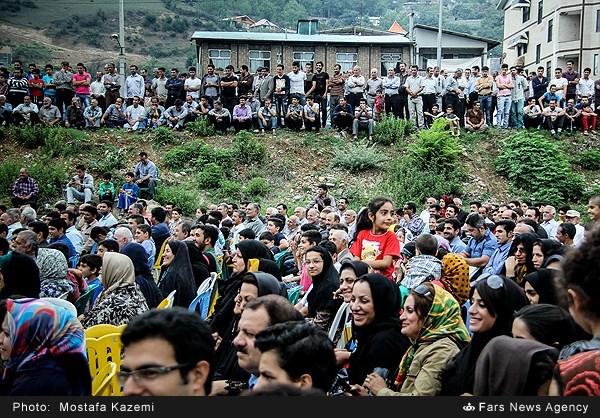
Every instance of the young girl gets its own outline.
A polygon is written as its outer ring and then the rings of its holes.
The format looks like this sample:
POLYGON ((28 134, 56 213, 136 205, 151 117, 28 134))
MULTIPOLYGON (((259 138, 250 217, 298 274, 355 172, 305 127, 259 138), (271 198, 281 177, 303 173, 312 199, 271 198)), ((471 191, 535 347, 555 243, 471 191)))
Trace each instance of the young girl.
POLYGON ((399 242, 394 232, 388 229, 392 223, 394 208, 393 202, 387 197, 379 196, 372 199, 367 208, 361 211, 356 222, 356 235, 352 238, 353 243, 350 250, 356 260, 363 260, 376 271, 391 279, 394 269, 394 261, 400 257, 400 249, 399 242))
POLYGON ((134 183, 135 176, 133 172, 127 172, 125 175, 125 182, 122 187, 119 191, 119 195, 117 207, 120 209, 120 214, 122 217, 124 213, 128 210, 130 205, 136 202, 139 193, 139 189, 138 185, 134 183))

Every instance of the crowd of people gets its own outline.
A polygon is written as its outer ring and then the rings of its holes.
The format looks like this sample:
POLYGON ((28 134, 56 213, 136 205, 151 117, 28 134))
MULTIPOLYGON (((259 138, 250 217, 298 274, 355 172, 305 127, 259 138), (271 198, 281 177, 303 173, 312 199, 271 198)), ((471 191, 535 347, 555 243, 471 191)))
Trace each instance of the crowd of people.
POLYGON ((326 125, 335 128, 345 138, 356 140, 361 130, 365 131, 370 145, 374 143, 375 124, 385 115, 411 120, 418 129, 429 128, 436 119, 448 119, 453 135, 460 135, 461 128, 471 132, 482 132, 493 126, 499 129, 546 129, 556 138, 563 132, 581 131, 585 136, 598 131, 597 117, 600 106, 600 80, 590 80, 591 69, 586 67, 581 75, 573 66, 573 61, 567 61, 565 70, 556 67, 554 77, 544 76, 544 67, 539 67, 536 74, 526 74, 521 67, 503 64, 498 72, 487 67, 457 68, 453 73, 437 67, 420 68, 399 63, 381 76, 375 67, 365 76, 357 64, 345 73, 337 63, 330 76, 321 62, 292 62, 291 72, 278 63, 273 74, 270 68, 260 66, 253 75, 247 65, 241 65, 238 71, 230 64, 221 73, 208 63, 205 74, 198 76, 196 67, 188 67, 187 72, 161 67, 149 71, 132 64, 123 86, 113 63, 109 63, 92 77, 83 63, 78 63, 75 70, 64 60, 58 70, 48 63, 43 74, 36 64, 30 64, 26 74, 21 61, 15 60, 12 71, 0 67, 0 125, 40 123, 44 125, 94 129, 102 127, 141 131, 163 126, 180 131, 185 124, 203 118, 219 132, 250 130, 275 133, 280 128, 320 132, 326 125))
MULTIPOLYGON (((466 207, 458 196, 428 197, 424 203, 408 201, 399 206, 386 196, 374 196, 367 206, 354 211, 348 198, 334 195, 328 184, 318 184, 313 198, 305 205, 290 208, 284 202, 263 209, 258 202, 223 202, 188 213, 171 204, 151 206, 139 197, 121 214, 112 208, 118 194, 108 186, 61 201, 41 215, 28 199, 33 188, 21 192, 14 208, 0 207, 0 352, 1 364, 0 393, 7 395, 90 395, 91 382, 84 339, 85 330, 97 324, 126 325, 121 336, 123 351, 118 377, 124 395, 175 395, 222 396, 280 394, 334 396, 598 395, 600 343, 600 289, 597 272, 600 268, 600 196, 592 197, 588 203, 589 225, 580 225, 581 213, 568 206, 555 207, 542 202, 514 201, 498 204, 473 201, 466 207), (76 302, 92 285, 96 291, 79 317, 48 299, 66 294, 67 301, 76 302), (204 317, 193 307, 198 288, 213 281, 209 312, 204 317), (159 308, 161 301, 174 291, 173 307, 159 308)), ((85 167, 79 167, 72 187, 87 185, 85 167)), ((15 184, 34 184, 23 167, 15 184)), ((130 172, 126 184, 132 185, 138 173, 130 172)), ((150 163, 142 152, 140 163, 150 163)))

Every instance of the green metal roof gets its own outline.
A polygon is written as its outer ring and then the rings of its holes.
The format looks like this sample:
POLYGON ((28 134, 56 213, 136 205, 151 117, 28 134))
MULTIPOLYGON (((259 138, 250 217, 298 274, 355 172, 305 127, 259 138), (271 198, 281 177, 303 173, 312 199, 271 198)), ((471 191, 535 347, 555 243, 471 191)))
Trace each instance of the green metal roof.
POLYGON ((358 44, 368 45, 373 44, 388 44, 393 43, 410 45, 411 41, 404 36, 396 34, 384 35, 366 35, 326 34, 304 35, 294 33, 262 32, 227 32, 195 31, 189 40, 196 41, 200 40, 215 41, 242 41, 260 43, 260 42, 269 43, 304 43, 323 44, 327 43, 358 44))

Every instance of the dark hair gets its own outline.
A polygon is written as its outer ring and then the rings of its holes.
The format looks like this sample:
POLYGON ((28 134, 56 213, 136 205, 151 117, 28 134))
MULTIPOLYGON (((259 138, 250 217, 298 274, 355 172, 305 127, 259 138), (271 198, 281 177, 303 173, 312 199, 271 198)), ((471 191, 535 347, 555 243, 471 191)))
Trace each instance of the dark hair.
POLYGON ((435 256, 437 252, 438 246, 438 241, 433 235, 429 234, 421 234, 416 238, 415 243, 416 247, 420 252, 421 254, 435 256))
POLYGON ((474 228, 486 227, 487 229, 484 217, 478 213, 473 212, 475 213, 470 213, 467 217, 465 221, 465 224, 474 228))
POLYGON ((271 294, 267 295, 261 296, 249 302, 246 305, 244 309, 255 311, 262 307, 266 310, 269 318, 269 325, 272 325, 289 321, 299 321, 304 322, 305 320, 304 316, 300 313, 288 299, 279 295, 271 294))
POLYGON ((181 369, 180 373, 185 384, 187 384, 187 373, 201 361, 206 361, 209 365, 209 374, 204 385, 205 394, 211 393, 213 375, 215 367, 215 341, 210 328, 204 320, 197 314, 185 308, 176 306, 171 308, 162 310, 154 309, 143 313, 131 319, 123 331, 121 340, 125 349, 131 344, 148 339, 163 339, 172 347, 177 364, 189 364, 188 368, 181 369))
POLYGON ((274 241, 274 237, 272 233, 268 231, 265 231, 260 234, 258 239, 261 241, 264 240, 270 241, 274 241))
POLYGON ((281 231, 283 227, 283 222, 280 218, 273 215, 269 217, 269 222, 272 222, 274 226, 278 228, 279 231, 281 231))
POLYGON ((574 239, 576 232, 576 228, 574 224, 566 221, 557 226, 562 230, 563 234, 567 235, 571 240, 574 239))
POLYGON ((46 240, 49 234, 48 226, 49 225, 42 221, 36 221, 28 223, 27 227, 30 228, 37 234, 42 233, 42 236, 44 240, 46 240))
POLYGON ((106 239, 98 243, 98 247, 102 246, 106 248, 108 252, 119 252, 120 248, 118 242, 112 239, 106 239))
POLYGON ((501 219, 496 222, 496 227, 501 226, 503 226, 505 231, 508 233, 514 231, 516 224, 513 220, 505 219, 501 219))
POLYGON ((112 178, 112 174, 107 172, 105 172, 104 174, 103 172, 102 178, 105 179, 111 180, 112 178))
POLYGON ((83 212, 87 212, 95 217, 98 213, 97 208, 94 206, 89 204, 87 205, 86 205, 82 208, 80 208, 80 211, 83 212))
POLYGON ((107 236, 109 231, 106 227, 100 226, 99 225, 93 227, 90 232, 90 238, 94 240, 98 238, 101 235, 107 236))
POLYGON ((154 207, 151 211, 151 216, 153 217, 160 223, 164 222, 166 218, 166 212, 165 208, 158 206, 154 207))
POLYGON ((410 295, 412 295, 415 301, 414 309, 420 319, 424 321, 427 317, 432 306, 434 298, 435 293, 435 289, 434 285, 430 282, 423 282, 422 284, 426 286, 429 291, 426 295, 422 295, 414 291, 414 289, 410 290, 410 295))
POLYGON ((457 218, 447 218, 444 220, 444 224, 451 224, 451 225, 454 230, 459 230, 461 229, 461 225, 457 218))
POLYGON ((305 238, 308 240, 309 244, 316 245, 320 242, 322 238, 321 233, 317 230, 311 229, 301 233, 301 237, 305 238))
POLYGON ((335 244, 331 241, 327 240, 321 240, 318 244, 318 246, 323 248, 329 252, 332 257, 337 254, 337 248, 335 244))
POLYGON ((60 241, 56 241, 48 245, 46 248, 55 249, 60 251, 68 262, 69 258, 69 247, 65 243, 60 241))
POLYGON ((213 225, 209 224, 204 224, 206 225, 200 225, 198 228, 202 230, 205 238, 209 238, 213 246, 217 243, 219 236, 219 232, 217 227, 213 225))
POLYGON ((85 254, 80 257, 78 265, 79 264, 84 264, 88 266, 91 270, 96 270, 96 274, 100 274, 100 269, 102 266, 102 262, 103 260, 101 256, 96 254, 85 254))
POLYGON ((330 388, 337 373, 338 368, 335 359, 334 346, 324 329, 311 323, 299 321, 292 321, 273 325, 258 333, 254 343, 256 348, 263 352, 274 351, 278 358, 279 365, 288 375, 293 380, 297 380, 304 374, 311 375, 313 387, 326 391, 330 388))
POLYGON ((52 219, 48 222, 48 226, 56 228, 58 230, 62 230, 64 234, 67 230, 67 226, 65 220, 59 217, 60 218, 52 219))
POLYGON ((567 310, 559 306, 543 303, 539 304, 527 305, 515 312, 514 319, 519 319, 526 324, 529 334, 536 340, 540 342, 559 349, 575 341, 577 335, 575 322, 567 310))
POLYGON ((256 235, 254 231, 250 228, 243 228, 238 234, 238 235, 245 238, 246 239, 255 239, 256 237, 256 235))
POLYGON ((389 198, 384 196, 376 196, 370 200, 367 208, 360 211, 357 217, 355 231, 355 235, 351 237, 351 241, 355 241, 357 236, 359 232, 366 229, 369 230, 373 228, 373 223, 368 216, 369 213, 375 217, 375 215, 384 204, 389 202, 394 205, 393 201, 389 198))
POLYGON ((151 236, 152 229, 150 225, 144 223, 137 225, 137 229, 138 229, 143 233, 148 233, 149 238, 150 240, 151 236))
POLYGON ((496 319, 492 328, 495 330, 493 334, 498 335, 502 334, 509 335, 511 331, 512 321, 512 317, 515 311, 530 303, 529 302, 523 289, 514 281, 503 276, 499 276, 502 280, 502 286, 495 289, 489 286, 486 279, 482 275, 474 284, 471 290, 471 295, 477 291, 488 311, 496 319))
POLYGON ((84 165, 83 164, 80 164, 76 165, 76 170, 80 170, 85 171, 86 169, 84 165))

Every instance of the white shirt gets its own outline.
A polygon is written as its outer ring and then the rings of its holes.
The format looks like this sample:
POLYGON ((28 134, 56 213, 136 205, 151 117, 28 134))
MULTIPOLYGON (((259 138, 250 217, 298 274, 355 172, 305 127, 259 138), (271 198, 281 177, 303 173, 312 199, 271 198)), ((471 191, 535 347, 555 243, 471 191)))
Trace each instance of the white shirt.
MULTIPOLYGON (((200 79, 196 77, 194 78, 186 78, 185 83, 184 81, 184 88, 186 87, 185 86, 190 87, 194 87, 192 88, 199 87, 201 84, 201 79, 200 79)), ((200 94, 200 90, 192 91, 187 91, 186 89, 186 94, 191 96, 194 99, 199 99, 200 94)))
POLYGON ((581 96, 582 97, 590 97, 594 95, 594 81, 591 79, 587 79, 581 78, 576 88, 577 94, 581 96))
POLYGON ((287 74, 290 80, 290 89, 289 93, 291 94, 295 93, 304 95, 304 82, 306 79, 306 74, 302 71, 298 71, 298 74, 292 71, 287 74))

